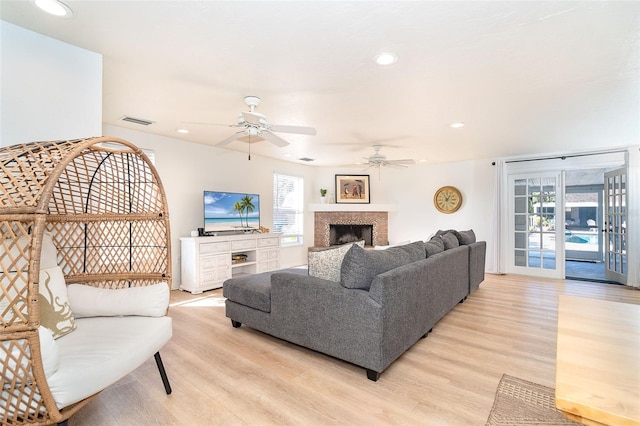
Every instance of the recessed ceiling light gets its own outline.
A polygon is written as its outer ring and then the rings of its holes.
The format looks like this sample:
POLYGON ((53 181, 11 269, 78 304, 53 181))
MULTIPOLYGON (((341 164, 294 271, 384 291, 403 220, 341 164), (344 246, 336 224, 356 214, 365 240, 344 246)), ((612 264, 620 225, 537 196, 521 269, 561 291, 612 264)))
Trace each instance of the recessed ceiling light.
POLYGON ((395 54, 390 52, 382 52, 375 56, 374 60, 376 64, 383 66, 390 65, 391 65, 397 62, 398 58, 399 57, 395 54))
POLYGON ((465 126, 464 122, 454 122, 450 124, 451 129, 452 128, 461 128, 465 126))
POLYGON ((185 129, 177 129, 176 131, 179 133, 185 134, 189 133, 189 130, 185 129))
POLYGON ((62 2, 58 0, 32 0, 35 5, 42 10, 50 14, 58 17, 69 18, 73 16, 73 12, 69 6, 62 2))
POLYGON ((422 163, 427 162, 427 160, 425 159, 420 159, 419 162, 422 163))

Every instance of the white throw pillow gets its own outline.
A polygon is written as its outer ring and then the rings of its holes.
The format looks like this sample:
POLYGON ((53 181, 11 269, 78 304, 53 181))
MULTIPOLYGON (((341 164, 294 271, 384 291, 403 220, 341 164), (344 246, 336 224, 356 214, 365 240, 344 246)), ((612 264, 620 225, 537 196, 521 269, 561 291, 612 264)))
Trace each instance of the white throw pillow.
POLYGON ((126 316, 135 315, 140 316, 161 317, 165 315, 168 308, 170 293, 167 283, 160 282, 149 286, 124 288, 120 289, 105 289, 79 284, 68 285, 68 296, 75 318, 92 317, 126 316))
POLYGON ((44 232, 43 235, 41 251, 40 258, 40 270, 58 266, 57 257, 57 249, 53 243, 51 234, 48 232, 44 232))
POLYGON ((343 259, 348 250, 355 244, 364 247, 364 241, 357 241, 359 242, 345 244, 338 247, 315 251, 310 251, 308 254, 308 269, 309 275, 331 281, 340 282, 341 271, 341 267, 343 259))
MULTIPOLYGON (((23 236, 15 240, 7 239, 0 246, 0 257, 4 257, 6 252, 12 260, 18 260, 12 267, 10 272, 14 272, 18 270, 26 270, 29 259, 28 257, 30 253, 27 250, 31 240, 31 236, 23 236), (21 251, 25 253, 26 257, 20 255, 21 251)), ((57 266, 57 250, 54 244, 50 233, 44 231, 41 249, 40 269, 45 269, 57 266)))
POLYGON ((57 343, 56 343, 50 330, 43 326, 38 327, 41 357, 45 375, 48 379, 50 377, 58 370, 59 364, 59 355, 57 343))
MULTIPOLYGON (((7 366, 3 373, 3 382, 10 383, 16 377, 14 373, 18 370, 23 370, 27 368, 31 351, 29 347, 23 345, 27 344, 25 339, 21 339, 15 342, 8 340, 2 341, 1 345, 5 347, 0 351, 0 365, 7 366), (23 355, 23 346, 26 350, 26 356, 23 355), (20 368, 15 362, 20 359, 20 368)), ((50 377, 58 370, 59 364, 59 355, 57 345, 50 331, 43 326, 39 326, 38 331, 39 335, 41 359, 46 378, 50 377)), ((22 373, 18 373, 18 382, 22 376, 22 373)))
POLYGON ((59 338, 73 331, 76 327, 75 322, 67 294, 67 288, 62 270, 58 265, 51 268, 41 269, 39 277, 39 299, 40 323, 51 331, 55 339, 59 338))

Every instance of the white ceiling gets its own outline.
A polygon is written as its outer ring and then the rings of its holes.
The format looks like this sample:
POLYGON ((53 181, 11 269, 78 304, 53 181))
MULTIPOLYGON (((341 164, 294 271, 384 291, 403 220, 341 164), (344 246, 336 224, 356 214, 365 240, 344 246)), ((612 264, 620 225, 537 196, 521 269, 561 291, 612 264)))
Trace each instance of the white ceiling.
MULTIPOLYGON (((43 14, 28 0, 0 0, 0 19, 104 55, 103 122, 213 146, 236 130, 221 126, 188 125, 183 122, 234 123, 240 111, 248 110, 242 98, 249 94, 263 98, 257 111, 266 115, 269 123, 315 126, 317 136, 279 134, 292 144, 280 149, 265 141, 251 145, 251 153, 298 162, 300 157, 313 157, 315 165, 351 164, 372 153, 371 145, 389 145, 382 150, 390 159, 409 158, 440 162, 548 153, 565 153, 636 144, 640 141, 640 2, 564 1, 419 1, 349 2, 327 1, 64 1, 74 10, 74 18, 62 19, 43 14), (373 63, 373 56, 382 51, 396 52, 400 61, 386 69, 373 63), (119 120, 124 114, 156 122, 147 128, 119 120), (450 129, 450 122, 465 121, 463 129, 450 129), (177 128, 189 128, 189 135, 176 134, 177 128)), ((248 143, 237 141, 227 147, 246 152, 248 143)))

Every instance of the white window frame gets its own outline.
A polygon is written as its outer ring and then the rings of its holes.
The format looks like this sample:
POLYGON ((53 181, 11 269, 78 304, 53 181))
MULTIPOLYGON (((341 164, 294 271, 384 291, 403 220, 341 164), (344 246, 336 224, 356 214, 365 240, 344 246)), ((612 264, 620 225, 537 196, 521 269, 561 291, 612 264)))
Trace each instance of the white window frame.
POLYGON ((274 172, 273 177, 273 224, 275 232, 282 232, 281 241, 281 246, 286 247, 303 245, 304 221, 304 177, 284 173, 274 172), (287 179, 292 181, 293 185, 298 187, 291 192, 298 192, 294 197, 288 197, 288 202, 293 204, 289 206, 280 203, 284 200, 278 192, 278 187, 277 182, 282 179, 287 179), (293 215, 293 223, 290 224, 290 230, 283 230, 282 226, 277 225, 284 215, 293 215), (292 226, 294 232, 290 231, 292 226))

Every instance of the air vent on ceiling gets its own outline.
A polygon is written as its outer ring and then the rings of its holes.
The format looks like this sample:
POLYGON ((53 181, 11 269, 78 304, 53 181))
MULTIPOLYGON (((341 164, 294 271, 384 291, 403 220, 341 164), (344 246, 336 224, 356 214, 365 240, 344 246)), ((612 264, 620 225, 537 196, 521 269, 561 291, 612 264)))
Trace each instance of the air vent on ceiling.
POLYGON ((300 161, 310 162, 314 161, 314 159, 305 157, 299 158, 300 161))
POLYGON ((155 123, 156 122, 144 119, 136 118, 128 116, 124 116, 120 119, 123 121, 131 122, 132 123, 147 126, 155 123))

